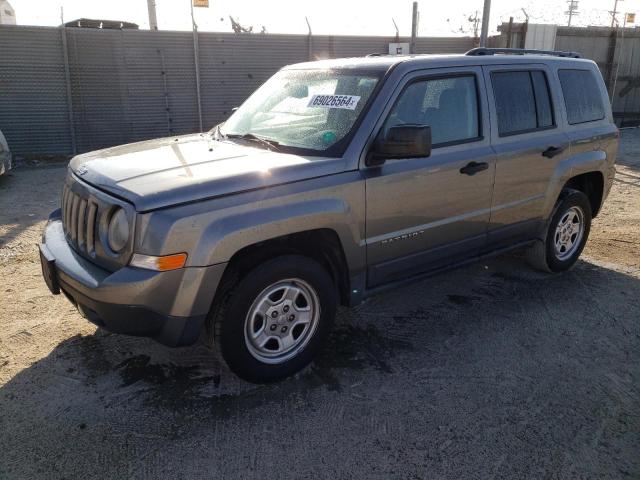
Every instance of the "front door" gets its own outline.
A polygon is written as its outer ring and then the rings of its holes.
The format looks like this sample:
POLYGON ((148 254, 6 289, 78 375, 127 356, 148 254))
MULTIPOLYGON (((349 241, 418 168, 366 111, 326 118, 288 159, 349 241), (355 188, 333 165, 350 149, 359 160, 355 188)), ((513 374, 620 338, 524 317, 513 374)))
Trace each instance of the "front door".
POLYGON ((368 286, 371 287, 457 262, 480 251, 484 247, 490 212, 495 162, 489 139, 486 98, 481 67, 467 67, 456 69, 442 69, 417 72, 405 78, 377 126, 379 135, 391 126, 403 124, 419 124, 430 125, 432 130, 432 155, 426 158, 388 160, 381 167, 365 167, 366 183, 366 221, 368 276, 368 286))

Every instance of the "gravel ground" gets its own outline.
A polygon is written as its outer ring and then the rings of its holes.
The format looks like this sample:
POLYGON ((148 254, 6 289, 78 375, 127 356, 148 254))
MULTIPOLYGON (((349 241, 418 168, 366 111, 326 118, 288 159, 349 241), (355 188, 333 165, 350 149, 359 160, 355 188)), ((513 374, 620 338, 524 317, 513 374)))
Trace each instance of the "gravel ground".
POLYGON ((103 333, 84 320, 62 296, 52 297, 41 280, 36 248, 47 214, 58 205, 64 166, 20 167, 0 180, 0 433, 0 479, 125 478, 328 478, 406 479, 473 478, 640 478, 640 130, 625 131, 614 189, 596 221, 583 258, 570 273, 554 276, 533 272, 516 253, 448 273, 375 297, 354 310, 341 309, 335 331, 319 360, 297 376, 276 385, 254 386, 236 379, 203 347, 168 349, 146 340, 103 333))

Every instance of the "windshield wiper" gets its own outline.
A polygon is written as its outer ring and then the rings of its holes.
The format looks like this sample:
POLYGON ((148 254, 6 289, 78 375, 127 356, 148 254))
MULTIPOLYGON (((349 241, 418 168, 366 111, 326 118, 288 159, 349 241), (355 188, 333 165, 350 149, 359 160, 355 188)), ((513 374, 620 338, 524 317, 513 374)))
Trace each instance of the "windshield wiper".
POLYGON ((280 151, 280 144, 278 141, 269 139, 256 135, 252 133, 246 133, 244 134, 228 134, 224 135, 224 138, 234 139, 238 139, 250 141, 261 144, 269 149, 272 149, 276 151, 280 151))

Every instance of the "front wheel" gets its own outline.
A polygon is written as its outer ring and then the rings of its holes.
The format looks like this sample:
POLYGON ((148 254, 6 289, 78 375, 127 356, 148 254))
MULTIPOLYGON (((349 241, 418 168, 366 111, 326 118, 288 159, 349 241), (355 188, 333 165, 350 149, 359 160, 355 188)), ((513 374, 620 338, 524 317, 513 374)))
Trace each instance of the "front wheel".
POLYGON ((567 270, 573 266, 584 249, 590 230, 592 215, 590 203, 585 194, 577 190, 567 189, 557 203, 547 228, 544 242, 538 241, 531 248, 528 255, 529 262, 538 269, 550 272, 559 272, 567 270))
POLYGON ((310 258, 297 255, 286 255, 267 261, 248 273, 239 281, 227 287, 228 293, 212 311, 210 321, 213 326, 215 342, 231 370, 243 379, 257 383, 277 381, 302 369, 315 357, 331 328, 337 307, 337 291, 331 277, 322 265, 310 258))

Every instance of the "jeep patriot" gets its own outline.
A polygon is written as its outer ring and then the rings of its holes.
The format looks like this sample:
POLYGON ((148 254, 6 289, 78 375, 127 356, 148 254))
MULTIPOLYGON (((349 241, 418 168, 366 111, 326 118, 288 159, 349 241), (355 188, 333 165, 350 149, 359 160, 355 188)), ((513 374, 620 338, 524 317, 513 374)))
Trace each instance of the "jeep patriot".
POLYGON ((591 225, 611 187, 619 139, 602 77, 595 63, 574 53, 519 50, 475 49, 464 55, 379 56, 302 63, 283 68, 247 99, 225 122, 206 133, 139 142, 79 155, 71 160, 63 189, 61 208, 51 214, 39 248, 44 278, 53 294, 63 293, 89 321, 112 332, 151 337, 169 346, 190 345, 200 338, 219 349, 230 370, 252 382, 276 381, 300 370, 314 358, 328 334, 338 305, 353 305, 389 286, 514 248, 525 248, 533 266, 551 273, 566 271, 578 260, 587 240, 591 225))

